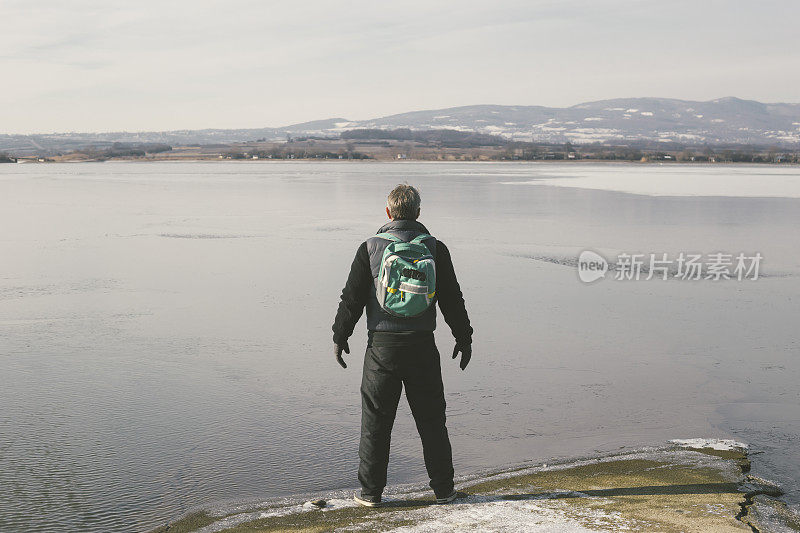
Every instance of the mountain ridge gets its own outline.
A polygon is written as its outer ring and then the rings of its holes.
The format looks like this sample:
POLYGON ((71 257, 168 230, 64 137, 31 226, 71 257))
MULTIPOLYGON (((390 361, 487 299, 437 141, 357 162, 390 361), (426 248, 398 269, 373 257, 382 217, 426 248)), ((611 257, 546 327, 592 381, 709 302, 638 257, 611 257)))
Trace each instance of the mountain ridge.
POLYGON ((129 132, 23 134, 0 134, 0 151, 12 153, 77 149, 94 143, 127 142, 168 143, 172 145, 221 144, 263 140, 284 140, 289 136, 338 136, 344 131, 356 129, 391 129, 406 128, 414 130, 449 129, 495 135, 514 141, 585 144, 591 143, 626 144, 641 142, 665 142, 698 145, 744 144, 800 147, 800 103, 767 103, 728 96, 707 101, 696 101, 657 97, 614 98, 580 103, 564 108, 533 105, 512 105, 482 104, 412 111, 364 120, 353 120, 335 117, 276 127, 233 129, 212 129, 129 132))

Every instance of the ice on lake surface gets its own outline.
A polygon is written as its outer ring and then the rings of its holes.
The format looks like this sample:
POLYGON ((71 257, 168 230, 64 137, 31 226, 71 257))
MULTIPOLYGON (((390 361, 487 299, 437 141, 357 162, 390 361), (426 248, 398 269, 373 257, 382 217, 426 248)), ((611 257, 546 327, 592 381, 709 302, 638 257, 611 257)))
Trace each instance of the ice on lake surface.
POLYGON ((530 184, 617 191, 650 196, 709 196, 732 197, 769 197, 800 198, 800 168, 788 165, 784 167, 769 166, 721 165, 710 169, 707 165, 685 165, 663 164, 659 166, 631 167, 621 170, 618 166, 610 165, 606 167, 595 165, 584 167, 577 165, 555 169, 546 176, 523 182, 515 181, 507 184, 530 184))
MULTIPOLYGON (((797 167, 548 164, 217 162, 0 165, 0 258, 0 406, 0 530, 136 531, 153 527, 198 506, 355 487, 360 414, 360 363, 366 339, 363 318, 350 342, 349 368, 343 371, 332 358, 330 325, 355 249, 384 222, 385 194, 400 181, 419 185, 423 199, 421 221, 450 248, 476 332, 473 362, 463 374, 448 356, 453 340, 440 316, 438 333, 448 404, 448 424, 459 474, 528 461, 581 456, 699 436, 748 442, 757 474, 784 484, 789 502, 800 503, 800 351, 796 331, 800 290, 800 251, 796 244, 800 213, 797 167), (755 281, 600 281, 590 285, 579 282, 574 260, 585 248, 604 253, 761 252, 763 277, 755 281), (620 191, 562 185, 577 179, 633 183, 620 191), (714 195, 699 195, 692 186, 713 182, 714 195), (717 193, 726 175, 731 179, 730 195, 717 193)), ((426 481, 416 429, 403 399, 393 435, 390 484, 426 481)))

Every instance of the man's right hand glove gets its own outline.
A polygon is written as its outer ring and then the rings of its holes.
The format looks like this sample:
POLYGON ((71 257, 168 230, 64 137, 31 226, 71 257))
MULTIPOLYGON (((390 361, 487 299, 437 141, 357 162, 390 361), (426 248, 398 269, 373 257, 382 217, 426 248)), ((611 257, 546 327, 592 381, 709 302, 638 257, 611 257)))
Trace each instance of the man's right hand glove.
POLYGON ((347 341, 342 344, 334 344, 334 352, 337 362, 344 368, 348 368, 342 357, 342 352, 349 354, 350 350, 347 341))
POLYGON ((470 361, 471 360, 472 350, 471 344, 461 344, 457 343, 454 348, 452 358, 455 359, 460 351, 462 355, 460 362, 460 367, 462 371, 466 368, 470 361))

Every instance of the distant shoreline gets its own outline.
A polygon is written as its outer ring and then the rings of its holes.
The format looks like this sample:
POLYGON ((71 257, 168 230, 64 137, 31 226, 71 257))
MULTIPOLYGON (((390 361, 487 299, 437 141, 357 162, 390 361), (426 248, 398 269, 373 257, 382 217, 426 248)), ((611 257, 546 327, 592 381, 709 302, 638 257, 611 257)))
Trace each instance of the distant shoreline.
POLYGON ((482 162, 488 161, 589 162, 729 163, 788 164, 800 163, 800 146, 789 147, 744 145, 690 145, 654 142, 634 142, 626 144, 583 144, 516 141, 497 136, 447 130, 416 132, 404 130, 354 130, 335 137, 289 137, 285 140, 260 140, 231 143, 172 145, 162 142, 102 142, 65 146, 40 146, 35 150, 0 153, 0 162, 58 162, 124 160, 147 161, 270 160, 353 160, 482 162))
POLYGON ((103 159, 53 158, 42 158, 38 160, 34 158, 20 158, 15 161, 0 161, 9 165, 20 164, 47 164, 60 163, 64 164, 120 162, 131 163, 226 163, 255 164, 320 162, 345 164, 350 163, 394 163, 398 164, 411 163, 460 163, 483 164, 489 163, 544 164, 560 164, 589 165, 593 164, 612 165, 661 166, 706 166, 800 167, 800 162, 779 162, 703 161, 679 161, 649 160, 645 161, 590 159, 568 160, 525 160, 521 159, 491 160, 486 159, 476 160, 442 159, 379 159, 375 158, 363 159, 313 158, 254 159, 230 159, 210 157, 120 157, 103 159))

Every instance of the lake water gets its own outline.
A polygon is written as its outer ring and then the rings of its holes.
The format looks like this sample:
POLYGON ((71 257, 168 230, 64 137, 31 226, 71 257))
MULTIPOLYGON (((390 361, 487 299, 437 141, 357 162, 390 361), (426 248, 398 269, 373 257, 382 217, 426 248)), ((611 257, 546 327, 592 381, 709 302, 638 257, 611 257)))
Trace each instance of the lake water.
MULTIPOLYGON (((440 316, 438 332, 457 474, 525 462, 594 454, 691 437, 734 438, 751 444, 755 473, 782 483, 792 504, 800 504, 800 346, 797 327, 800 308, 800 168, 766 166, 675 166, 574 164, 213 162, 0 165, 0 531, 142 531, 199 507, 356 487, 360 367, 366 338, 363 318, 350 342, 349 369, 341 370, 331 355, 331 322, 356 247, 383 223, 386 193, 400 181, 418 185, 423 197, 421 221, 450 247, 475 330, 473 362, 463 374, 447 356, 453 342, 440 316), (578 280, 575 258, 589 248, 612 260, 620 253, 760 253, 763 257, 758 281, 603 280, 587 285, 578 280)), ((393 434, 390 483, 425 482, 420 443, 404 399, 393 434)))

